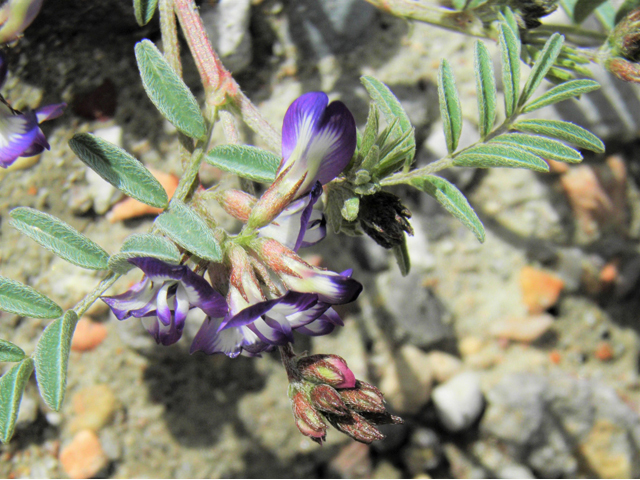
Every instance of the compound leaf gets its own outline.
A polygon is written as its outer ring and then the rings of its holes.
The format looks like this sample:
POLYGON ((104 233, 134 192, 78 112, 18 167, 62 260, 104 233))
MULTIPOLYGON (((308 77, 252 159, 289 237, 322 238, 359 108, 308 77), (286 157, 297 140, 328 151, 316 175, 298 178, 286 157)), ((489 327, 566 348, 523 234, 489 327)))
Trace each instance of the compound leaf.
POLYGON ((169 201, 165 190, 155 177, 136 159, 120 148, 96 136, 86 133, 81 133, 73 136, 69 143, 70 147, 79 158, 105 180, 129 196, 151 206, 165 209, 169 201))
POLYGON ((497 97, 494 73, 490 56, 483 42, 476 40, 474 54, 474 60, 479 121, 479 127, 481 138, 485 138, 491 131, 495 122, 496 114, 497 97))
POLYGON ((143 26, 147 24, 152 18, 154 14, 158 4, 158 0, 134 0, 134 12, 136 20, 139 26, 143 26))
POLYGON ((262 183, 269 184, 274 181, 281 161, 281 157, 262 149, 255 147, 243 145, 222 145, 214 148, 207 153, 205 160, 210 164, 220 169, 234 174, 238 176, 262 183))
POLYGON ((484 242, 485 238, 485 231, 483 225, 475 212, 468 202, 465 196, 451 183, 441 177, 430 175, 410 179, 410 184, 416 188, 428 194, 437 200, 446 210, 463 223, 466 227, 470 229, 480 242, 484 242))
POLYGON ((44 331, 37 345, 34 357, 36 370, 36 376, 40 393, 45 402, 51 409, 58 411, 64 399, 66 388, 68 362, 71 342, 78 318, 74 310, 69 310, 60 318, 51 323, 44 331))
POLYGON ((604 145, 600 139, 590 132, 581 127, 569 122, 553 120, 524 120, 514 124, 512 128, 519 131, 532 133, 558 139, 595 152, 604 153, 604 145))
POLYGON ((0 362, 16 362, 20 361, 24 359, 26 355, 24 351, 18 346, 6 340, 0 339, 0 362))
POLYGON ((8 443, 13 435, 21 401, 27 382, 34 368, 34 364, 32 358, 26 358, 14 366, 0 378, 0 440, 4 443, 8 443))
POLYGON ((216 240, 213 232, 202 218, 189 207, 182 202, 177 200, 173 200, 169 209, 157 218, 155 224, 161 231, 177 244, 193 254, 203 259, 219 263, 222 259, 222 254, 220 246, 216 240))
POLYGON ((0 310, 16 314, 27 317, 48 319, 59 317, 62 313, 62 309, 54 302, 47 297, 41 294, 32 288, 19 282, 4 277, 0 277, 0 310))
POLYGON ((558 57, 564 41, 564 37, 556 32, 547 41, 543 49, 534 64, 522 92, 519 103, 521 105, 525 103, 533 94, 549 71, 558 57))
POLYGON ((521 112, 527 113, 546 106, 593 91, 600 88, 600 84, 596 81, 585 79, 576 79, 563 83, 552 88, 539 97, 525 105, 521 112))
POLYGON ((75 265, 85 268, 96 270, 106 270, 109 257, 108 253, 95 243, 69 225, 53 216, 28 207, 17 207, 10 212, 11 219, 10 225, 31 238, 60 257, 75 265))
POLYGON ((462 114, 459 96, 456 88, 454 75, 446 59, 442 59, 438 76, 438 88, 440 112, 443 123, 445 136, 448 150, 450 154, 455 151, 457 147, 462 128, 462 114))
POLYGON ((543 158, 571 163, 579 163, 583 157, 578 151, 556 140, 536 135, 523 134, 517 133, 507 133, 494 138, 490 143, 499 143, 508 144, 523 148, 532 153, 543 158))
POLYGON ((202 139, 207 134, 207 127, 197 102, 190 90, 151 41, 145 39, 137 43, 135 47, 135 55, 145 91, 158 110, 182 133, 196 139, 202 139))
POLYGON ((468 149, 455 157, 453 162, 455 166, 467 167, 486 168, 493 167, 526 168, 538 171, 545 172, 549 170, 549 166, 545 161, 521 148, 505 144, 491 143, 479 145, 468 149))

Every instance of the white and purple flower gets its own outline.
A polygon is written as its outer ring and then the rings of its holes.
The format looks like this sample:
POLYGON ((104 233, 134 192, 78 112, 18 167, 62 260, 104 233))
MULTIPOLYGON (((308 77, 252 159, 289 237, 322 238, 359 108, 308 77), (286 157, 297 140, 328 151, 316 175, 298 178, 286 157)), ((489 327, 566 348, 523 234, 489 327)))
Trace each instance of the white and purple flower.
MULTIPOLYGON (((29 157, 39 154, 45 149, 50 149, 49 143, 39 126, 42 122, 56 118, 62 114, 66 103, 54 104, 40 108, 35 111, 28 110, 23 113, 13 109, 0 95, 0 166, 6 168, 13 164, 18 157, 29 157)), ((0 52, 0 85, 4 82, 7 72, 5 56, 0 52)))
POLYGON ((311 92, 301 96, 292 103, 286 113, 283 121, 282 150, 283 159, 275 181, 262 196, 252 211, 248 221, 249 228, 261 228, 268 224, 282 212, 294 200, 311 191, 318 181, 323 186, 338 176, 350 162, 356 148, 356 128, 353 116, 346 106, 340 101, 335 101, 329 104, 327 95, 322 92, 311 92))
POLYGON ((223 296, 216 292, 203 277, 195 273, 185 265, 173 265, 148 257, 129 259, 129 262, 141 269, 145 275, 143 279, 123 294, 115 296, 105 296, 101 299, 109 305, 117 318, 123 320, 132 317, 141 318, 144 326, 159 344, 170 345, 178 341, 181 337, 187 315, 191 308, 198 307, 211 317, 224 317, 228 310, 227 304, 223 296))

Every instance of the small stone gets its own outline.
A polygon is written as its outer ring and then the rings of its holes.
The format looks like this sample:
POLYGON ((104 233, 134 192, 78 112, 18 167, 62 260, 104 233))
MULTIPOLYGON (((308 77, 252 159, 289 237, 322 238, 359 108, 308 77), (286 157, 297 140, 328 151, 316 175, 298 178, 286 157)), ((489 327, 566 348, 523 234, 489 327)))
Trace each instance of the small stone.
POLYGON ((470 426, 478 417, 482 411, 483 407, 483 397, 480 385, 480 379, 477 373, 471 372, 464 372, 457 375, 434 389, 432 395, 432 399, 434 403, 438 417, 444 426, 449 430, 454 432, 462 430, 470 426))
POLYGON ((202 8, 202 17, 207 33, 226 68, 234 73, 238 73, 245 69, 250 63, 252 58, 252 42, 249 27, 251 12, 251 0, 221 0, 213 4, 204 4, 202 8))
POLYGON ((524 302, 530 314, 539 314, 556 304, 564 287, 564 283, 562 279, 550 273, 526 265, 520 272, 520 283, 524 302))
POLYGON ((464 357, 476 354, 482 350, 484 342, 480 338, 469 336, 461 338, 458 344, 458 349, 461 355, 464 357))
POLYGON ((78 391, 72 398, 72 403, 74 414, 69 427, 72 432, 76 432, 87 429, 97 431, 109 423, 117 407, 117 400, 112 390, 106 385, 95 385, 78 391))
POLYGON ((16 428, 20 428, 28 426, 35 422, 38 416, 38 404, 37 397, 31 394, 36 392, 30 392, 28 389, 23 395, 20 405, 17 419, 16 420, 16 428))
POLYGON ((630 478, 632 474, 632 461, 630 447, 627 439, 628 435, 626 429, 607 420, 601 419, 596 421, 590 433, 578 447, 579 451, 587 465, 592 470, 601 478, 630 478))
POLYGON ((70 478, 79 479, 86 479, 94 477, 101 470, 106 467, 108 460, 102 448, 99 440, 96 434, 90 430, 82 430, 75 435, 71 443, 61 450, 60 456, 60 460, 63 470, 70 478))
POLYGON ((87 317, 83 317, 78 322, 72 339, 71 346, 72 350, 82 352, 92 350, 105 340, 108 334, 107 328, 101 323, 94 322, 87 317))
POLYGON ((380 461, 373 472, 372 479, 399 479, 403 478, 402 472, 398 469, 390 462, 386 460, 382 460, 384 461, 380 461))
POLYGON ((536 340, 546 333, 553 324, 554 320, 552 316, 548 314, 542 314, 523 318, 516 318, 504 320, 499 320, 491 324, 490 330, 491 334, 499 338, 504 339, 521 342, 532 342, 536 340))
POLYGON ((329 468, 332 473, 339 478, 371 478, 373 467, 370 455, 370 446, 368 445, 356 442, 351 442, 341 450, 338 454, 330 463, 329 468))
POLYGON ((443 458, 443 452, 439 437, 435 431, 427 428, 419 428, 412 434, 409 445, 403 451, 403 455, 407 468, 413 477, 417 475, 422 474, 429 470, 433 470, 439 466, 443 458))
POLYGON ((598 344, 594 353, 594 355, 598 360, 603 361, 611 361, 614 357, 614 352, 612 347, 609 342, 603 341, 598 344))
POLYGON ((439 351, 433 351, 428 354, 429 365, 434 378, 438 383, 442 383, 448 380, 457 374, 462 370, 462 361, 458 358, 445 352, 439 351))
POLYGON ((379 387, 385 396, 386 401, 392 406, 394 410, 401 414, 407 413, 412 414, 418 413, 428 401, 431 393, 432 375, 429 365, 428 355, 418 348, 411 345, 404 345, 394 356, 394 361, 389 362, 383 372, 379 387))

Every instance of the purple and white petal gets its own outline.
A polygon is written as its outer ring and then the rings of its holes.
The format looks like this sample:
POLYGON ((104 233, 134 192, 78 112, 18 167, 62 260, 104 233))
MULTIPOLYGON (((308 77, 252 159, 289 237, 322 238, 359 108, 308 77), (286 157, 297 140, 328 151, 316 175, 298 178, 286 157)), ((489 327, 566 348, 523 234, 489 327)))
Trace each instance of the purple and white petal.
POLYGON ((63 114, 64 108, 68 105, 65 103, 61 103, 59 104, 54 104, 45 106, 37 109, 36 112, 37 122, 41 123, 45 121, 55 119, 63 114))
POLYGON ((215 319, 207 318, 194 338, 190 351, 192 353, 201 351, 207 354, 222 353, 233 358, 238 356, 244 347, 260 342, 258 337, 246 327, 234 328, 230 328, 222 331, 218 331, 221 323, 221 319, 215 319))
POLYGON ((321 212, 314 210, 313 212, 305 233, 300 244, 299 248, 306 248, 314 245, 322 240, 326 237, 327 230, 326 225, 326 218, 321 212))
POLYGON ((169 280, 181 280, 185 275, 185 269, 188 270, 188 266, 182 265, 169 264, 151 257, 139 257, 128 259, 128 262, 139 268, 154 282, 161 282, 169 280))
POLYGON ((238 328, 252 323, 263 315, 280 302, 280 299, 273 299, 248 306, 233 316, 229 315, 226 317, 220 325, 220 331, 231 328, 238 328))
POLYGON ((198 275, 185 266, 184 274, 181 280, 181 286, 184 290, 190 303, 202 309, 208 316, 216 318, 225 316, 228 311, 228 306, 223 296, 214 290, 211 286, 202 276, 198 275))
POLYGON ((155 310, 155 297, 161 285, 154 286, 147 276, 143 280, 134 285, 127 291, 122 294, 114 296, 103 296, 101 298, 112 310, 116 317, 120 320, 130 317, 133 311, 138 311, 152 304, 155 310))
POLYGON ((328 96, 323 92, 310 92, 299 97, 289 106, 283 121, 282 138, 282 153, 284 160, 280 170, 284 170, 289 164, 289 160, 296 149, 303 151, 311 140, 318 125, 321 121, 328 102, 328 96))
POLYGON ((27 112, 23 114, 14 114, 8 106, 0 103, 0 166, 6 168, 9 166, 31 146, 39 131, 36 118, 34 112, 27 112))
POLYGON ((355 300, 362 290, 362 285, 357 281, 347 276, 342 275, 329 271, 325 271, 307 267, 289 259, 285 259, 286 264, 298 275, 294 276, 283 273, 281 277, 287 285, 290 290, 298 292, 310 293, 314 293, 318 294, 319 300, 333 305, 349 303, 355 300))
POLYGON ((173 286, 171 283, 165 283, 159 290, 156 297, 157 313, 158 319, 166 326, 171 325, 173 320, 172 309, 170 305, 169 306, 168 295, 169 288, 173 286))
POLYGON ((297 328, 295 332, 301 333, 305 335, 312 336, 320 336, 325 335, 331 333, 335 329, 335 325, 331 322, 327 320, 322 316, 314 321, 304 326, 297 328))

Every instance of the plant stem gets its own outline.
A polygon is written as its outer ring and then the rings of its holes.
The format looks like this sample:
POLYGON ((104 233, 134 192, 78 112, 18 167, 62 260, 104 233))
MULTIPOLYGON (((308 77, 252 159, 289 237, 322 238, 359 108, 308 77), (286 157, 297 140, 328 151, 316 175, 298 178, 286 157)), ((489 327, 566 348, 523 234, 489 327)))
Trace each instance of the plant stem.
POLYGON ((121 274, 112 271, 109 271, 108 275, 82 300, 73 308, 78 317, 81 317, 92 304, 110 287, 121 277, 121 274))
POLYGON ((176 12, 188 44, 197 67, 204 87, 207 104, 219 106, 229 101, 236 108, 238 113, 245 123, 265 141, 275 152, 280 150, 280 134, 267 121, 241 90, 237 83, 223 65, 211 46, 201 19, 198 13, 194 0, 172 0, 175 2, 176 12))
POLYGON ((301 379, 300 373, 296 367, 295 362, 296 355, 290 343, 286 343, 286 344, 278 347, 281 357, 282 363, 285 368, 289 382, 296 381, 300 381, 301 379))
POLYGON ((160 21, 161 33, 163 45, 163 52, 169 64, 176 72, 182 78, 182 67, 180 59, 180 48, 177 35, 177 29, 174 10, 173 0, 159 0, 160 21))

